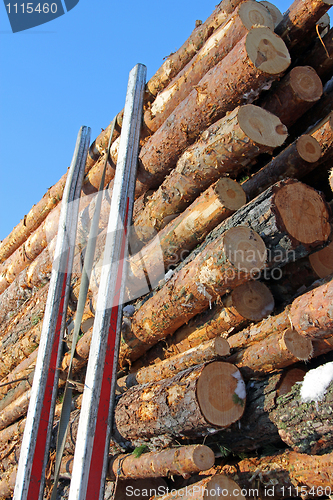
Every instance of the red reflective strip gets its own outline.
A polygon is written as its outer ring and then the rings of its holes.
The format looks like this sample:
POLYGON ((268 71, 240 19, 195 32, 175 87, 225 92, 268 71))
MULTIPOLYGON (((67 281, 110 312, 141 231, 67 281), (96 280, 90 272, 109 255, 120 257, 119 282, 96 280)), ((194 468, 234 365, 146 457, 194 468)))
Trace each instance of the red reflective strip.
POLYGON ((56 371, 62 319, 64 304, 67 275, 65 273, 60 304, 59 309, 50 361, 49 370, 44 396, 36 442, 32 467, 29 485, 28 500, 38 500, 40 492, 41 484, 45 481, 42 481, 43 465, 46 452, 46 444, 47 432, 50 415, 50 411, 56 371))
MULTIPOLYGON (((94 432, 94 440, 87 487, 86 498, 90 500, 99 500, 99 491, 100 491, 104 459, 104 452, 106 443, 109 408, 111 396, 111 388, 112 374, 114 362, 114 354, 116 339, 117 320, 119 305, 112 307, 105 359, 102 383, 95 429, 94 432)), ((127 199, 127 203, 122 244, 119 262, 123 261, 125 255, 129 199, 127 199)), ((121 289, 123 270, 122 264, 118 270, 116 285, 116 293, 114 299, 114 303, 119 304, 118 297, 121 289)))

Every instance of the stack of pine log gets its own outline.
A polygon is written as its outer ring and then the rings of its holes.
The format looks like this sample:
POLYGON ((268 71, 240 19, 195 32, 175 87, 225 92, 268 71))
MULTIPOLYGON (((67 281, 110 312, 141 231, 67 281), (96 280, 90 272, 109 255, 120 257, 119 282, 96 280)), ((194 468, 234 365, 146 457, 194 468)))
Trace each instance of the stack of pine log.
MULTIPOLYGON (((182 498, 201 499, 216 496, 247 498, 319 497, 333 495, 333 468, 332 381, 320 401, 303 402, 299 391, 306 371, 333 360, 333 252, 331 228, 332 177, 333 137, 333 41, 327 13, 333 0, 296 0, 283 16, 270 2, 223 0, 204 23, 200 22, 184 45, 167 59, 147 84, 136 191, 126 305, 124 312, 113 439, 110 450, 107 498, 182 498)), ((0 499, 12 496, 51 271, 65 174, 0 244, 0 350, 0 499)), ((123 112, 118 113, 107 169, 95 262, 74 362, 75 399, 61 472, 60 498, 66 498, 72 463, 101 268, 123 112)), ((54 423, 55 434, 61 408, 61 392, 68 367, 71 333, 80 284, 81 257, 84 252, 110 133, 109 125, 90 146, 82 192, 77 245, 57 408, 54 423)), ((52 483, 54 454, 51 450, 47 473, 47 495, 52 483)))

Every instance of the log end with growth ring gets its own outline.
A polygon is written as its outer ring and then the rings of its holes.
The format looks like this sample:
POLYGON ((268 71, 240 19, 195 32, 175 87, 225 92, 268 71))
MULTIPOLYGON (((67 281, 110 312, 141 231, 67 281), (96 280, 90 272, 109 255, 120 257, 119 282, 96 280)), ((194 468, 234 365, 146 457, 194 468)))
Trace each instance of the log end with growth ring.
POLYGON ((202 414, 207 422, 218 427, 227 427, 240 419, 244 412, 246 395, 245 384, 239 371, 233 364, 216 361, 205 366, 197 382, 197 398, 202 414))
POLYGON ((245 27, 249 30, 254 26, 264 26, 274 30, 274 23, 272 15, 266 7, 255 1, 246 1, 241 4, 239 8, 238 13, 245 27))
POLYGON ((240 107, 238 114, 238 124, 243 131, 250 139, 256 143, 274 148, 282 145, 288 136, 287 126, 283 125, 279 118, 273 114, 257 106, 250 104, 240 107))
POLYGON ((308 361, 312 357, 313 353, 313 348, 312 343, 310 339, 301 335, 295 330, 290 328, 285 331, 281 340, 281 347, 286 350, 299 360, 304 361, 308 361))
POLYGON ((258 281, 249 281, 239 286, 233 290, 231 294, 232 300, 232 304, 243 317, 252 321, 259 321, 271 314, 274 308, 274 297, 266 285, 258 281))
POLYGON ((265 244, 260 236, 256 232, 245 226, 239 226, 229 229, 223 236, 223 244, 226 257, 238 270, 255 275, 258 272, 264 267, 267 256, 267 252, 265 244))
POLYGON ((321 156, 322 150, 318 142, 315 138, 308 134, 304 134, 297 139, 296 144, 297 151, 301 158, 309 163, 313 163, 319 160, 320 156, 321 156))
POLYGON ((215 193, 219 202, 220 202, 221 206, 226 208, 230 210, 236 211, 246 203, 246 195, 244 191, 240 185, 235 181, 227 177, 218 180, 214 188, 215 193))
POLYGON ((290 392, 295 383, 303 381, 306 371, 300 368, 293 368, 284 372, 278 386, 277 390, 277 394, 278 396, 282 396, 290 392))
POLYGON ((312 67, 308 66, 298 66, 293 68, 290 72, 289 77, 290 81, 290 85, 293 90, 294 94, 298 97, 303 101, 308 102, 315 102, 321 98, 323 92, 323 88, 321 80, 316 72, 312 67))
POLYGON ((255 67, 265 73, 275 75, 285 72, 291 63, 291 59, 287 48, 283 40, 271 30, 266 27, 255 27, 250 30, 246 39, 246 49, 249 57, 255 67))
POLYGON ((283 17, 282 13, 281 12, 276 6, 271 3, 267 1, 263 0, 264 1, 260 1, 260 4, 264 5, 267 9, 271 15, 274 23, 274 27, 275 27, 282 21, 283 17))
POLYGON ((246 500, 246 497, 242 493, 242 489, 235 481, 228 477, 220 474, 215 474, 207 484, 205 493, 203 497, 205 499, 210 500, 218 498, 223 498, 237 500, 246 500))
POLYGON ((304 184, 297 182, 291 182, 286 184, 276 192, 274 200, 275 210, 278 214, 277 216, 283 224, 287 233, 297 241, 305 245, 309 245, 315 242, 326 242, 331 232, 329 209, 318 192, 314 189, 304 184))
POLYGON ((197 469, 201 471, 205 471, 209 469, 214 465, 215 461, 215 456, 213 451, 208 446, 202 445, 198 445, 193 448, 192 460, 193 464, 197 469))
POLYGON ((317 252, 310 255, 309 260, 312 267, 315 272, 320 278, 324 278, 328 276, 333 273, 333 242, 326 247, 317 252))

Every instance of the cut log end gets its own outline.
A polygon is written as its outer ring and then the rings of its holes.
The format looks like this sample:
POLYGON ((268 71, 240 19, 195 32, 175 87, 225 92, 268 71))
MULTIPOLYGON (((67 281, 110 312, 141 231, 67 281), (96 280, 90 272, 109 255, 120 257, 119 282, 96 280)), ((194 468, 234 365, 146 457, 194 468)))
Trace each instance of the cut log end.
POLYGON ((237 483, 230 478, 226 476, 222 475, 214 475, 206 486, 205 493, 202 499, 211 499, 222 498, 238 500, 245 500, 246 497, 242 495, 242 490, 237 483))
POLYGON ((215 461, 215 456, 213 451, 207 446, 201 445, 199 445, 194 448, 192 457, 193 463, 198 469, 199 470, 204 471, 209 469, 214 465, 215 461))
POLYGON ((296 95, 303 101, 308 102, 315 102, 321 98, 323 92, 323 88, 321 80, 314 69, 309 66, 297 66, 291 70, 289 77, 290 77, 290 83, 291 87, 296 95))
POLYGON ((298 368, 292 368, 284 373, 281 380, 280 381, 279 386, 277 390, 277 395, 280 396, 284 395, 290 392, 295 383, 300 382, 302 381, 305 375, 306 371, 302 369, 298 368))
POLYGON ((328 208, 319 193, 314 189, 302 183, 288 183, 275 194, 275 207, 278 211, 288 234, 303 244, 310 244, 316 242, 323 242, 327 241, 331 231, 329 220, 330 218, 328 208))
POLYGON ((255 67, 265 73, 274 75, 282 73, 287 69, 290 64, 291 60, 287 47, 282 39, 268 28, 264 27, 255 27, 250 30, 246 39, 246 49, 249 57, 255 67))
POLYGON ((271 313, 274 308, 274 298, 267 286, 259 281, 250 281, 235 288, 232 293, 232 303, 240 314, 245 318, 254 321, 260 321, 271 313))
POLYGON ((245 407, 246 392, 244 382, 238 369, 232 364, 217 361, 209 364, 204 368, 197 382, 197 397, 200 409, 206 421, 215 426, 220 427, 227 427, 240 419, 243 414, 245 407))
POLYGON ((333 168, 330 172, 329 177, 329 182, 332 192, 333 190, 333 168))
POLYGON ((301 158, 306 161, 310 163, 314 163, 314 162, 318 161, 321 155, 322 151, 321 147, 316 139, 309 135, 305 134, 298 138, 296 142, 297 151, 301 158))
POLYGON ((329 245, 318 252, 314 253, 309 256, 309 260, 312 267, 315 272, 320 278, 324 278, 329 275, 333 273, 333 242, 329 244, 329 245))
POLYGON ((273 114, 255 105, 248 104, 241 107, 238 112, 238 121, 239 125, 245 134, 256 143, 272 147, 274 148, 282 145, 286 139, 288 135, 287 127, 283 125, 279 118, 273 114))
POLYGON ((296 358, 303 361, 308 361, 312 357, 313 351, 312 341, 308 338, 301 335, 294 329, 287 329, 284 333, 283 337, 281 341, 286 349, 296 358))
POLYGON ((242 187, 235 181, 231 179, 226 177, 219 180, 215 187, 215 191, 217 195, 222 206, 230 210, 237 210, 241 207, 246 203, 246 195, 242 187))
POLYGON ((274 22, 271 14, 267 8, 259 3, 252 1, 246 1, 241 4, 239 8, 238 13, 245 27, 249 30, 254 26, 264 26, 274 30, 274 22))
POLYGON ((223 242, 226 255, 229 261, 238 269, 242 271, 254 274, 259 271, 264 267, 267 257, 267 253, 265 244, 260 236, 248 227, 242 226, 238 226, 228 230, 223 237, 223 242))
POLYGON ((215 352, 219 356, 226 356, 230 354, 230 347, 228 342, 225 338, 221 337, 215 337, 217 338, 213 339, 215 352))
POLYGON ((270 13, 272 17, 274 23, 274 27, 275 27, 282 21, 283 17, 282 13, 281 12, 276 6, 271 3, 267 1, 264 0, 260 2, 260 3, 265 6, 270 13))

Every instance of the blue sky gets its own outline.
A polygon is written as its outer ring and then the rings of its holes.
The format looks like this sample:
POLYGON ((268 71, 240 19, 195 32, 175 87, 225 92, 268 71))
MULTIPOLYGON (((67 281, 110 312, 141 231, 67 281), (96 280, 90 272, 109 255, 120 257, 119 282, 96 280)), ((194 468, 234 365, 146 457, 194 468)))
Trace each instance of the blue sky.
MULTIPOLYGON (((0 185, 0 240, 6 237, 17 223, 43 195, 49 187, 58 181, 70 164, 78 131, 81 125, 91 126, 93 139, 107 126, 117 112, 123 108, 129 71, 138 62, 147 65, 147 79, 151 77, 161 65, 164 58, 181 46, 194 28, 196 19, 204 21, 214 10, 217 0, 173 0, 152 2, 100 0, 80 0, 77 6, 64 15, 46 24, 21 32, 12 34, 4 3, 0 4, 0 146, 1 150, 0 163, 1 172, 0 185)), ((274 3, 282 12, 286 11, 291 2, 279 0, 274 3)))

